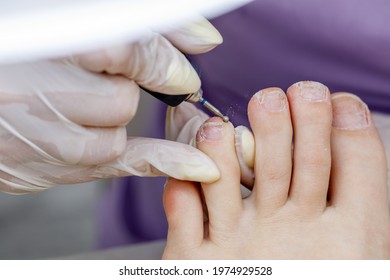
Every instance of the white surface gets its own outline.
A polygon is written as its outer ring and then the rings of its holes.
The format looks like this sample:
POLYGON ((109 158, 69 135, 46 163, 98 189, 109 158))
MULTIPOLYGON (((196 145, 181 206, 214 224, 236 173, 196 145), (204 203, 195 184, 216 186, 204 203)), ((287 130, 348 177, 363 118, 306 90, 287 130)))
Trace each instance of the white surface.
POLYGON ((70 53, 84 51, 112 44, 131 41, 140 36, 145 29, 150 28, 161 30, 165 26, 191 19, 196 12, 208 17, 217 16, 251 1, 249 0, 141 0, 85 0, 79 1, 73 0, 69 1, 63 0, 37 0, 32 2, 25 0, 16 0, 14 1, 1 1, 0 6, 0 63, 10 63, 34 59, 39 59, 66 55, 70 53))

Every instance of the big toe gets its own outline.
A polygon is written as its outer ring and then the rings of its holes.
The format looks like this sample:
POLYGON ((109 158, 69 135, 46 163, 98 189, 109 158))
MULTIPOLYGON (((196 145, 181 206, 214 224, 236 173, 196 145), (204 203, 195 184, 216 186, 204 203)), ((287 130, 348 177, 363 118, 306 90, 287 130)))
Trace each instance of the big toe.
POLYGON ((367 106, 357 96, 347 93, 337 93, 332 96, 333 119, 332 138, 332 170, 330 196, 333 204, 348 207, 356 207, 357 211, 369 207, 379 207, 388 212, 387 197, 387 165, 385 153, 381 140, 373 122, 367 106))

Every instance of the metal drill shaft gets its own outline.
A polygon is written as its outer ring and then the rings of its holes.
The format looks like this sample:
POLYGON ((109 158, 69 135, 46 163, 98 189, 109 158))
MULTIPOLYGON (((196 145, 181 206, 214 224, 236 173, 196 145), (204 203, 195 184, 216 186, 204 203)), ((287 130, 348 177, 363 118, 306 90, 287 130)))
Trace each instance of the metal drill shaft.
POLYGON ((222 118, 224 122, 228 122, 229 121, 229 117, 228 116, 224 116, 218 109, 202 97, 203 96, 203 92, 202 89, 197 90, 199 91, 193 93, 189 95, 185 101, 192 103, 196 103, 199 102, 213 114, 222 118))
POLYGON ((229 117, 228 116, 224 116, 218 109, 206 100, 203 98, 201 98, 200 103, 211 112, 215 115, 221 117, 225 123, 229 121, 229 117))

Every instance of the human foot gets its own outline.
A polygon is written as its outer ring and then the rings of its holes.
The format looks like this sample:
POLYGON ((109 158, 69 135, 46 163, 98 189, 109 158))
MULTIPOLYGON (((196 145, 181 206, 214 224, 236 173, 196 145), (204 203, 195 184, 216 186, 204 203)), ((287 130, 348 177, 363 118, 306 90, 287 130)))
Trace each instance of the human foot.
POLYGON ((248 105, 248 113, 256 144, 255 165, 255 185, 249 197, 242 199, 239 189, 240 175, 237 159, 234 149, 234 130, 232 125, 223 123, 220 119, 212 118, 203 125, 197 136, 198 147, 215 161, 221 172, 221 179, 215 183, 199 185, 195 183, 170 179, 167 184, 164 195, 164 204, 169 226, 167 245, 163 255, 164 259, 250 259, 369 259, 390 258, 390 219, 386 184, 387 168, 383 147, 366 106, 356 97, 350 94, 340 93, 330 96, 328 89, 320 84, 312 82, 301 82, 290 87, 287 92, 288 99, 280 89, 272 88, 261 91, 254 96, 248 105), (294 149, 290 147, 294 133, 294 149), (204 223, 203 209, 208 217, 204 223), (202 208, 202 202, 208 206, 202 208))

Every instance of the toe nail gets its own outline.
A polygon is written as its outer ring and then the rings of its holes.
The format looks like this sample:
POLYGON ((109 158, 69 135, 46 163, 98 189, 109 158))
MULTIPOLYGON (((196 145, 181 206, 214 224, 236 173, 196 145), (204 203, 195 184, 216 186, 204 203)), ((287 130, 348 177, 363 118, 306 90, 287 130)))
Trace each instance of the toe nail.
POLYGON ((293 87, 297 88, 301 99, 309 101, 323 101, 327 99, 327 96, 328 88, 322 84, 317 82, 309 81, 302 81, 304 82, 299 82, 293 85, 293 87))
POLYGON ((333 111, 333 121, 332 125, 336 128, 350 130, 358 130, 366 128, 370 126, 369 111, 367 105, 361 101, 358 97, 350 94, 338 94, 340 95, 333 96, 331 100, 338 100, 332 103, 333 111))
POLYGON ((276 112, 283 111, 287 106, 287 100, 285 94, 280 90, 273 90, 269 91, 265 90, 262 90, 256 94, 257 99, 264 109, 265 109, 272 112, 276 112))
POLYGON ((211 121, 204 123, 200 128, 196 137, 196 142, 199 143, 206 140, 211 141, 217 141, 223 138, 223 123, 221 122, 216 122, 211 121))

